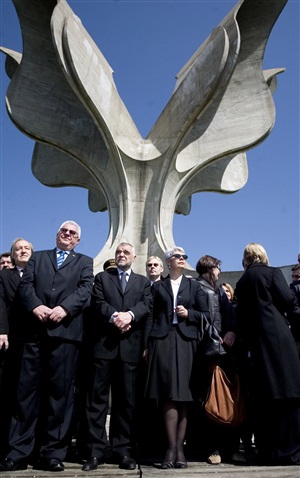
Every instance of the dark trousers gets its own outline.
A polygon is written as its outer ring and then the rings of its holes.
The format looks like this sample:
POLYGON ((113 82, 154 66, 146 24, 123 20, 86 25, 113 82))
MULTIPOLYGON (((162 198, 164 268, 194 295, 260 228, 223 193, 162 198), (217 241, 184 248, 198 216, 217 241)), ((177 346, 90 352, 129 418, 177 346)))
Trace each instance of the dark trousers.
POLYGON ((16 400, 17 390, 18 385, 23 344, 20 344, 19 340, 10 339, 8 351, 1 350, 0 353, 0 427, 0 456, 1 458, 5 457, 8 451, 8 438, 11 419, 14 413, 16 400))
POLYGON ((16 412, 11 421, 9 441, 10 452, 8 456, 15 460, 28 460, 36 448, 41 458, 57 457, 63 460, 65 457, 69 440, 69 435, 71 424, 74 399, 74 386, 79 348, 79 343, 66 342, 56 338, 44 337, 41 341, 33 343, 25 343, 23 353, 17 396, 17 407, 16 412))
POLYGON ((89 432, 88 445, 90 456, 95 456, 101 459, 104 454, 107 442, 106 425, 106 421, 109 404, 109 392, 111 387, 112 402, 111 407, 111 413, 109 437, 112 451, 115 455, 121 456, 131 452, 134 426, 134 416, 136 392, 136 387, 139 364, 135 363, 124 363, 118 358, 114 360, 97 359, 94 364, 94 371, 93 378, 87 400, 87 419, 89 432))

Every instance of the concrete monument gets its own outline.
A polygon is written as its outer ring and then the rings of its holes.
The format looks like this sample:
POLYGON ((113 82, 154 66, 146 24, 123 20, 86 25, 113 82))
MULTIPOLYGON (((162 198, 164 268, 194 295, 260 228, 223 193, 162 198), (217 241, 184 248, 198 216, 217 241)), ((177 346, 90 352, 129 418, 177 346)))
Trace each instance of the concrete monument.
POLYGON ((246 151, 262 142, 271 131, 276 116, 272 95, 276 86, 276 77, 283 69, 262 71, 262 60, 269 35, 287 0, 240 0, 200 47, 177 75, 175 89, 169 101, 146 138, 142 138, 119 95, 114 82, 112 69, 75 14, 65 0, 13 0, 20 22, 24 43, 23 55, 3 47, 2 51, 7 55, 6 70, 11 79, 6 99, 8 113, 16 126, 36 141, 32 162, 33 175, 43 184, 54 187, 72 185, 89 189, 89 206, 92 211, 110 210, 110 228, 107 241, 95 260, 95 271, 101 270, 104 261, 113 256, 117 244, 124 240, 134 243, 138 251, 138 261, 135 268, 144 273, 145 259, 151 255, 163 256, 163 252, 174 245, 172 226, 174 213, 189 214, 192 194, 201 191, 232 193, 243 187, 247 180, 246 151))

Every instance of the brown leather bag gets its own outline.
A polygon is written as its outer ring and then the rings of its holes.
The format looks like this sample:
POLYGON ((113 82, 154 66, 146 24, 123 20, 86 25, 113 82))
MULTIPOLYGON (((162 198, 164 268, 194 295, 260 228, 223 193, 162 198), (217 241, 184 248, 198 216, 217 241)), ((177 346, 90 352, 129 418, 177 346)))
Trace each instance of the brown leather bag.
POLYGON ((232 378, 230 381, 222 368, 216 365, 213 370, 211 384, 206 403, 205 404, 205 411, 208 418, 219 424, 230 426, 238 426, 245 421, 245 412, 244 401, 241 392, 239 379, 236 373, 234 373, 232 378))

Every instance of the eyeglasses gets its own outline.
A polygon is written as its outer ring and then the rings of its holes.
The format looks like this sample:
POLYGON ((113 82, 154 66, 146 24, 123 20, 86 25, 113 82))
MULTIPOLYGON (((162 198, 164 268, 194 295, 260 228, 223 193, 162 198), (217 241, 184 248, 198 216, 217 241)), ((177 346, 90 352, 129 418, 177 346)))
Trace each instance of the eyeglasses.
POLYGON ((158 263, 150 263, 146 265, 148 266, 146 267, 153 267, 151 266, 156 267, 160 266, 159 265, 158 263))
POLYGON ((181 259, 181 258, 185 260, 189 257, 188 256, 184 254, 174 254, 170 257, 173 258, 173 257, 177 259, 181 259))
POLYGON ((69 233, 71 236, 75 237, 79 235, 78 234, 75 230, 71 230, 66 228, 62 228, 61 227, 60 232, 64 234, 69 233))
POLYGON ((300 280, 298 279, 300 279, 300 275, 292 275, 292 279, 300 280))

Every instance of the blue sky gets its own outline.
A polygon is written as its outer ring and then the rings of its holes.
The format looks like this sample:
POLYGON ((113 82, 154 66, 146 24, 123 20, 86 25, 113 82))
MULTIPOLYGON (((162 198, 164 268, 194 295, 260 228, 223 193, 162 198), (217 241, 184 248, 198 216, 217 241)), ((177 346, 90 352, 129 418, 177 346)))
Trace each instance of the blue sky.
MULTIPOLYGON (((201 255, 210 254, 222 260, 224 270, 240 270, 243 248, 249 242, 259 242, 266 248, 272 265, 279 266, 295 263, 300 250, 299 209, 299 0, 289 0, 274 26, 265 53, 263 69, 283 67, 287 70, 278 77, 278 85, 274 97, 276 109, 276 122, 270 136, 259 146, 248 152, 249 180, 241 191, 230 195, 204 193, 193 195, 192 210, 189 216, 175 216, 173 230, 175 242, 184 247, 189 257, 189 262, 193 267, 201 255)), ((237 2, 228 0, 182 1, 104 1, 74 0, 69 3, 114 70, 114 79, 120 95, 142 135, 146 136, 172 94, 176 75, 192 55, 237 2)), ((5 107, 5 94, 9 82, 4 69, 4 55, 0 55, 0 185, 1 189, 0 230, 0 251, 8 250, 14 238, 21 236, 33 242, 36 250, 54 247, 56 230, 64 219, 73 219, 82 226, 82 240, 77 250, 95 257, 104 245, 108 232, 108 214, 88 211, 88 191, 78 188, 48 188, 39 183, 31 174, 31 159, 34 142, 16 129, 8 117, 5 107)), ((22 43, 18 20, 11 0, 0 0, 0 45, 22 52, 22 43)))

